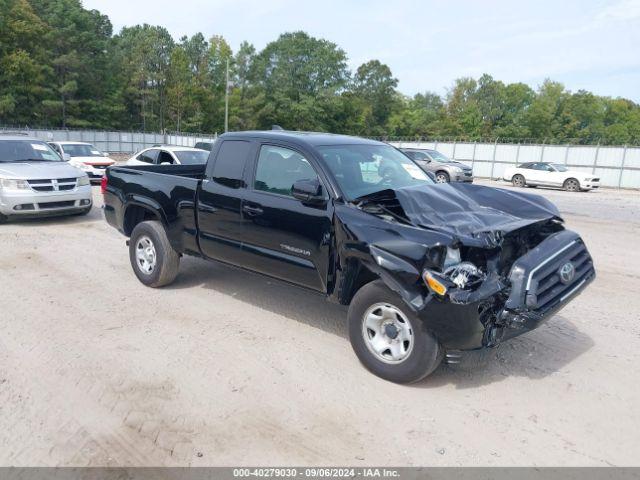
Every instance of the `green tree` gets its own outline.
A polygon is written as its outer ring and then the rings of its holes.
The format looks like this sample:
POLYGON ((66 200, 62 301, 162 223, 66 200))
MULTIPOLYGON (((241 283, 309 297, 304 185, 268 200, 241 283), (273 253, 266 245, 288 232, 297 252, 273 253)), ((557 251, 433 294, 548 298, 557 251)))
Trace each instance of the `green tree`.
POLYGON ((349 77, 345 52, 329 41, 312 37, 304 32, 284 33, 275 41, 268 44, 254 59, 251 77, 263 97, 256 111, 258 126, 267 127, 276 122, 286 128, 297 129, 324 130, 328 124, 327 117, 332 115, 336 104, 330 99, 345 88, 349 77))
POLYGON ((401 101, 396 91, 398 80, 394 78, 389 67, 377 60, 372 60, 358 67, 353 80, 353 93, 360 98, 367 113, 366 127, 370 134, 377 135, 385 133, 387 122, 394 109, 400 106, 401 101))
POLYGON ((40 123, 43 118, 41 103, 47 93, 43 88, 47 72, 44 62, 46 53, 40 40, 48 28, 40 19, 26 0, 0 0, 0 124, 21 124, 40 123))

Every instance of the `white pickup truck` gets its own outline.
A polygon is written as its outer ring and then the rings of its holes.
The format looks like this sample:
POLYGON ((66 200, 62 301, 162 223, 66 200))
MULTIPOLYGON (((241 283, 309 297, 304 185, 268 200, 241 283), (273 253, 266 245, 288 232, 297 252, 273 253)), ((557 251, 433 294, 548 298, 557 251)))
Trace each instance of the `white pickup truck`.
POLYGON ((0 223, 12 218, 36 217, 88 213, 92 207, 92 193, 89 178, 86 173, 65 161, 46 143, 40 140, 21 135, 4 135, 0 136, 0 223))

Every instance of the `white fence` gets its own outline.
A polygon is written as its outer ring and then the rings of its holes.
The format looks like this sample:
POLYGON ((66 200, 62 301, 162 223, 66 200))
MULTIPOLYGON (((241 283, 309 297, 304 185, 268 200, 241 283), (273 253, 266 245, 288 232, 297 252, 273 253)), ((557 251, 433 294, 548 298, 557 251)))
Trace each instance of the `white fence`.
MULTIPOLYGON (((470 142, 392 142, 391 144, 400 147, 425 148, 435 149, 456 160, 472 166, 475 176, 495 179, 500 178, 507 167, 527 162, 541 161, 565 164, 573 169, 590 173, 600 178, 602 186, 625 188, 640 188, 640 147, 623 147, 560 145, 511 144, 470 142)), ((117 153, 132 153, 157 144, 192 146, 199 141, 213 141, 218 135, 167 133, 152 133, 109 131, 38 129, 19 128, 19 130, 46 141, 82 141, 91 143, 103 151, 117 153)))
POLYGON ((389 142, 397 147, 435 149, 451 158, 472 166, 475 177, 500 178, 507 167, 528 162, 550 162, 564 164, 572 169, 589 173, 600 178, 602 186, 625 188, 640 188, 640 147, 577 146, 573 145, 550 145, 455 142, 389 142))
POLYGON ((199 141, 213 141, 218 135, 159 133, 150 133, 134 132, 112 131, 45 129, 11 128, 4 131, 14 131, 24 133, 46 141, 79 141, 91 143, 103 152, 122 153, 133 153, 153 145, 164 144, 186 146, 192 146, 199 141))

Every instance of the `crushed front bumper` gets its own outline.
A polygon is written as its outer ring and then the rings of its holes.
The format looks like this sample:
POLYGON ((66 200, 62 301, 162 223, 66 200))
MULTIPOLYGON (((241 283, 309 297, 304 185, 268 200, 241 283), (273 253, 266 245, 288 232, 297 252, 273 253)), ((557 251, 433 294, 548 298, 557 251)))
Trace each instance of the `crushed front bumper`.
POLYGON ((511 269, 509 277, 511 285, 511 290, 503 308, 496 317, 495 321, 488 325, 484 343, 488 346, 492 346, 504 340, 509 339, 536 328, 558 312, 583 291, 595 278, 595 270, 592 258, 580 236, 572 231, 565 230, 551 236, 515 262, 511 269))
POLYGON ((447 350, 468 350, 496 346, 501 342, 533 330, 553 316, 584 290, 595 277, 593 261, 581 238, 575 232, 564 230, 550 236, 526 254, 515 261, 510 271, 507 284, 491 275, 476 291, 461 291, 451 294, 445 299, 432 299, 417 313, 447 350))

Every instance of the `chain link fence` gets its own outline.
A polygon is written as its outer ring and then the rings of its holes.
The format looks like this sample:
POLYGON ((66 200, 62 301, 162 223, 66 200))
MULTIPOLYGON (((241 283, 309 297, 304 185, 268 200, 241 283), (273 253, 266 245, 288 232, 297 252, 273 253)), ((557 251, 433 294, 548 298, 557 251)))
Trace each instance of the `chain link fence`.
POLYGON ((48 142, 61 141, 75 141, 91 143, 101 151, 117 154, 130 154, 155 145, 161 145, 194 146, 197 141, 211 142, 217 138, 217 134, 196 134, 168 132, 164 133, 151 133, 139 132, 60 129, 15 128, 3 127, 0 132, 15 132, 32 136, 48 142))
POLYGON ((563 164, 574 170, 581 171, 599 177, 602 186, 620 188, 640 188, 640 147, 622 146, 575 145, 528 144, 522 143, 512 144, 500 143, 496 141, 492 143, 447 141, 395 141, 388 142, 400 148, 413 148, 434 149, 457 161, 464 163, 472 167, 474 176, 495 179, 501 178, 507 167, 529 162, 549 162, 563 164))
MULTIPOLYGON (((471 165, 475 177, 496 179, 501 177, 507 167, 529 162, 550 162, 563 164, 573 169, 600 177, 602 186, 620 188, 640 188, 640 146, 608 146, 568 144, 564 145, 537 143, 525 139, 509 144, 497 139, 492 141, 459 141, 454 139, 438 140, 418 140, 410 138, 384 139, 396 147, 435 149, 455 160, 471 165)), ((0 131, 19 131, 46 141, 79 141, 91 143, 101 150, 112 153, 130 154, 151 146, 164 144, 168 145, 191 146, 200 141, 211 142, 217 138, 217 134, 198 134, 170 132, 164 133, 57 129, 1 128, 0 131)))

